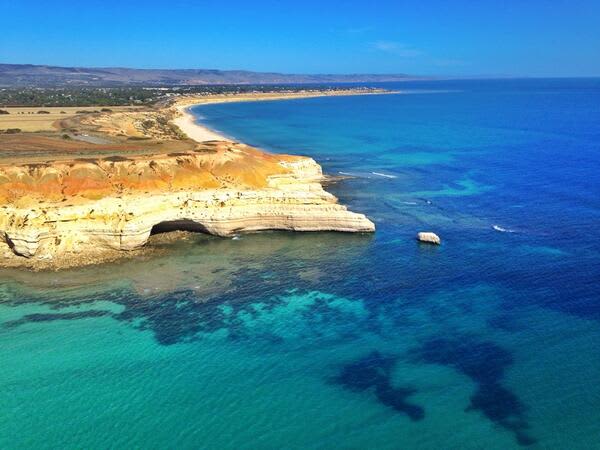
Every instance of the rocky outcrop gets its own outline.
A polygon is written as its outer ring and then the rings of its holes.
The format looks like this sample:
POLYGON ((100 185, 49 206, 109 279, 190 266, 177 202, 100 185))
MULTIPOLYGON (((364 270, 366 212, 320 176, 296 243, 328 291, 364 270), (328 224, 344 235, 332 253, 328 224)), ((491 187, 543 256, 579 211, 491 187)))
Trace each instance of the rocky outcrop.
POLYGON ((437 245, 441 245, 441 240, 439 236, 436 234, 432 232, 419 232, 417 235, 417 240, 421 242, 437 245))
POLYGON ((0 166, 0 241, 5 243, 5 256, 18 255, 29 258, 58 260, 68 254, 70 258, 101 251, 105 249, 130 250, 143 246, 155 227, 194 229, 219 236, 228 236, 239 232, 265 230, 372 232, 375 225, 363 215, 349 211, 320 186, 321 168, 313 159, 303 157, 269 154, 242 144, 227 142, 208 142, 189 152, 135 157, 109 157, 101 159, 85 159, 39 164, 0 166))

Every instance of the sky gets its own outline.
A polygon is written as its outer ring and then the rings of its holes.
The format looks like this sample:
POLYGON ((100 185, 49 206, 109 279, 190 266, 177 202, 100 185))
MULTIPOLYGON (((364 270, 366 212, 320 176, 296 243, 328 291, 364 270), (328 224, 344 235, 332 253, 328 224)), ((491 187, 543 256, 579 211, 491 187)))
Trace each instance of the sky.
POLYGON ((600 0, 446 0, 280 1, 224 0, 218 1, 92 0, 76 1, 0 0, 0 63, 21 63, 69 66, 157 68, 195 68, 238 69, 295 73, 404 73, 416 75, 478 76, 600 76, 600 0))

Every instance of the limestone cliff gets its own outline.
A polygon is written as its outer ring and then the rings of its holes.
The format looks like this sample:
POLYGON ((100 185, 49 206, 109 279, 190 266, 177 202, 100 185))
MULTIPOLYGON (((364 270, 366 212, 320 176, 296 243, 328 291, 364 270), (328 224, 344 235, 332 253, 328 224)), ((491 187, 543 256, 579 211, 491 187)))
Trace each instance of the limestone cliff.
POLYGON ((374 224, 363 215, 348 211, 334 196, 324 191, 320 183, 322 176, 320 166, 310 158, 285 155, 272 155, 242 144, 227 142, 207 142, 188 152, 128 157, 117 156, 95 159, 81 159, 34 164, 0 166, 0 240, 3 244, 4 257, 15 259, 15 255, 32 259, 52 260, 99 252, 104 249, 131 250, 144 246, 155 226, 187 227, 221 236, 227 236, 239 232, 273 229, 277 230, 367 232, 374 231, 374 224))

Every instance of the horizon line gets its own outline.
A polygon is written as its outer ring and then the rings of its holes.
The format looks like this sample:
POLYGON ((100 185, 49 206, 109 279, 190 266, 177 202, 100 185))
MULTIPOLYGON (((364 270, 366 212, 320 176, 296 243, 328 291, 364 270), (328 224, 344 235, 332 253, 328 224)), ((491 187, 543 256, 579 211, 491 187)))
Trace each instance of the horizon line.
POLYGON ((523 74, 478 74, 474 75, 458 74, 413 74, 405 72, 295 72, 289 72, 273 70, 252 70, 240 68, 232 69, 227 69, 200 67, 144 67, 124 66, 116 65, 112 66, 108 65, 68 65, 37 63, 20 63, 4 62, 0 61, 0 66, 26 66, 39 67, 83 69, 108 70, 112 69, 150 71, 204 71, 227 72, 241 72, 263 74, 315 76, 391 76, 431 80, 462 79, 556 79, 585 78, 589 79, 600 78, 600 74, 590 75, 541 75, 535 74, 531 75, 523 74))

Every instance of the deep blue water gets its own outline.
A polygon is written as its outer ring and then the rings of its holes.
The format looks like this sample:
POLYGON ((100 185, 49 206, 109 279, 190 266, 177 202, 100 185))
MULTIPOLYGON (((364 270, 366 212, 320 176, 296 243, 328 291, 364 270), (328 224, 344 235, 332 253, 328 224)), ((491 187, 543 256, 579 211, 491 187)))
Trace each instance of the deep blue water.
POLYGON ((598 448, 600 442, 600 236, 596 233, 600 219, 600 80, 521 80, 430 82, 385 85, 407 91, 403 94, 211 105, 195 108, 200 121, 242 141, 272 151, 314 156, 328 174, 347 176, 327 187, 352 209, 367 214, 378 226, 375 235, 261 233, 230 240, 198 235, 167 248, 165 256, 71 271, 30 275, 11 271, 0 271, 0 448, 166 448, 598 448), (416 232, 433 230, 443 238, 440 248, 417 244, 416 232))

